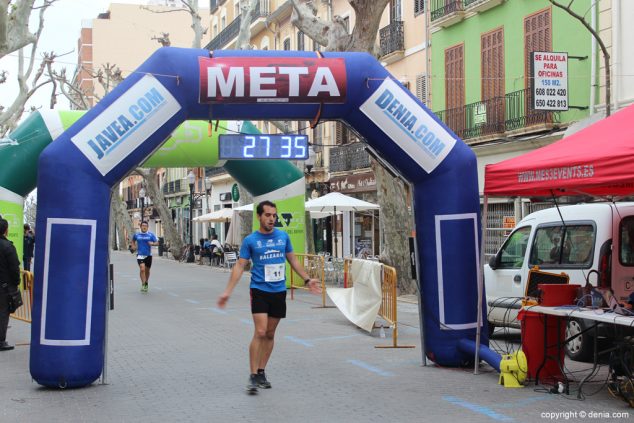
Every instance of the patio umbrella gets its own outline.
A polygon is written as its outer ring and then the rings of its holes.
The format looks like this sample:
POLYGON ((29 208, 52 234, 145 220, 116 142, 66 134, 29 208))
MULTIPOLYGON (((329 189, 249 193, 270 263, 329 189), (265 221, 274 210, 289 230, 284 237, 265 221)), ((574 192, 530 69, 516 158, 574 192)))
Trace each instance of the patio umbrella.
MULTIPOLYGON (((337 212, 351 211, 355 212, 362 211, 380 209, 379 205, 371 203, 348 196, 338 192, 332 192, 323 196, 310 200, 305 203, 305 210, 313 212, 328 212, 332 213, 335 220, 335 229, 336 227, 336 218, 337 212)), ((337 245, 336 228, 334 238, 335 246, 334 257, 337 253, 337 245)))
POLYGON ((192 220, 198 222, 227 222, 231 221, 233 213, 233 209, 229 208, 222 208, 222 209, 193 218, 192 220))
POLYGON ((252 203, 249 204, 233 208, 234 211, 249 211, 253 212, 254 208, 254 204, 252 203))

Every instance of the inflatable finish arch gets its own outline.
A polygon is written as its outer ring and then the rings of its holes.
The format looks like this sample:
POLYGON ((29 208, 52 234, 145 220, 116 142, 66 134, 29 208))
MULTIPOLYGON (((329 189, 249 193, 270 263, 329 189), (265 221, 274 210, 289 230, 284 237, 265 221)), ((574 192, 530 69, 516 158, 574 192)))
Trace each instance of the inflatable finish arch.
POLYGON ((475 339, 480 235, 476 161, 473 152, 434 117, 371 56, 363 53, 326 53, 322 59, 309 52, 249 51, 216 51, 194 49, 162 48, 42 152, 39 159, 37 224, 39 239, 36 255, 44 258, 36 262, 30 369, 34 379, 42 385, 75 387, 90 384, 99 377, 103 369, 107 280, 109 195, 111 187, 154 152, 180 123, 188 119, 214 120, 257 119, 311 120, 318 115, 323 119, 343 119, 363 135, 371 147, 413 184, 417 239, 425 315, 426 348, 431 359, 442 365, 458 365, 472 358, 458 349, 459 339, 475 339))

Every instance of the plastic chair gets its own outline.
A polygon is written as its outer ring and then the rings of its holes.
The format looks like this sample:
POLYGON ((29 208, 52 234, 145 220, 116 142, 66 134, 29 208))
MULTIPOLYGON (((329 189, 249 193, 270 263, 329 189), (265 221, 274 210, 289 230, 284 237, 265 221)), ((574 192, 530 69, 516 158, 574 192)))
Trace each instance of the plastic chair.
POLYGON ((224 255, 224 267, 227 268, 231 269, 236 263, 238 258, 236 252, 225 252, 224 255))

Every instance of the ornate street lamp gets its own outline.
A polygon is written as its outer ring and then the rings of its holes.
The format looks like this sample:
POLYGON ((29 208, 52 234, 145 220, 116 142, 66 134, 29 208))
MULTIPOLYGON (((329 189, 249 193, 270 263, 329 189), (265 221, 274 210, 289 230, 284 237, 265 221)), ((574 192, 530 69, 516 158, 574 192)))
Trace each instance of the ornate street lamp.
POLYGON ((189 245, 188 254, 186 260, 189 264, 195 261, 193 247, 193 217, 194 195, 194 190, 195 176, 192 170, 187 174, 187 178, 190 190, 189 209, 189 245))

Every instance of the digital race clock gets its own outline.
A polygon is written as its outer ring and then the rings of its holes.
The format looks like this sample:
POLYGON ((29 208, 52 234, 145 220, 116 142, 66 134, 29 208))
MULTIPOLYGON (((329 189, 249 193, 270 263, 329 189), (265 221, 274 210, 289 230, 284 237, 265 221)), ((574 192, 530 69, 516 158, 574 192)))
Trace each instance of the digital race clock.
POLYGON ((219 135, 219 159, 224 160, 228 160, 235 159, 239 160, 248 159, 272 159, 303 160, 307 159, 309 151, 308 146, 308 137, 305 135, 297 135, 245 134, 219 135))

